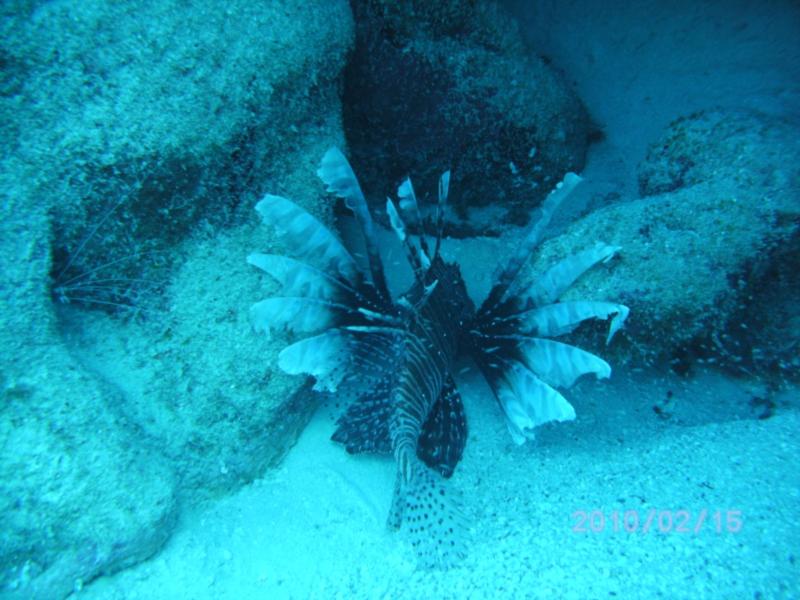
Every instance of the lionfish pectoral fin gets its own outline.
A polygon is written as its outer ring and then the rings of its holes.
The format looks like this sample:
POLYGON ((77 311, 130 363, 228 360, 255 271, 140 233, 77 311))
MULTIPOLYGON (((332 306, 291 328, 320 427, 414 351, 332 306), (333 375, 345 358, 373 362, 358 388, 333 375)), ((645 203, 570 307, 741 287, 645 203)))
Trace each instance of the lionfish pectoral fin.
POLYGON ((489 294, 480 309, 478 313, 490 313, 505 300, 508 292, 523 266, 540 242, 547 227, 553 215, 566 198, 582 180, 580 176, 569 171, 564 178, 550 193, 542 204, 539 217, 529 228, 523 241, 505 266, 499 267, 493 276, 494 284, 489 294))
POLYGON ((343 444, 348 452, 352 454, 366 452, 387 454, 391 452, 391 444, 389 432, 389 421, 391 413, 391 406, 388 394, 380 395, 370 394, 362 397, 351 404, 346 411, 337 421, 337 428, 331 438, 335 442, 343 444))
POLYGON ((467 426, 463 403, 452 377, 448 374, 441 392, 428 415, 427 419, 424 424, 417 445, 417 454, 420 459, 431 468, 437 470, 442 476, 449 478, 453 473, 455 468, 462 456, 467 437, 467 426))
POLYGON ((521 308, 527 308, 527 306, 540 306, 556 302, 573 283, 586 272, 597 264, 607 262, 620 251, 620 247, 597 243, 595 246, 564 258, 545 271, 533 281, 528 283, 527 288, 518 291, 513 289, 508 292, 512 295, 516 295, 515 299, 521 308))
POLYGON ((357 283, 359 276, 359 270, 355 261, 349 252, 333 234, 321 222, 295 203, 283 197, 268 194, 255 206, 265 225, 271 226, 279 238, 297 258, 318 263, 324 271, 337 274, 350 283, 357 283))
POLYGON ((559 392, 540 379, 524 365, 518 362, 512 362, 499 380, 495 381, 493 386, 497 397, 506 415, 508 427, 514 441, 520 445, 527 439, 535 439, 534 429, 547 422, 574 420, 576 415, 573 407, 559 392))
POLYGON ((395 365, 402 352, 402 331, 394 328, 365 326, 361 327, 354 326, 341 329, 346 345, 330 348, 337 353, 328 360, 340 361, 338 392, 341 398, 354 399, 337 421, 337 428, 331 439, 344 445, 349 453, 373 452, 378 453, 391 453, 389 430, 389 422, 392 408, 389 395, 397 375, 395 365))

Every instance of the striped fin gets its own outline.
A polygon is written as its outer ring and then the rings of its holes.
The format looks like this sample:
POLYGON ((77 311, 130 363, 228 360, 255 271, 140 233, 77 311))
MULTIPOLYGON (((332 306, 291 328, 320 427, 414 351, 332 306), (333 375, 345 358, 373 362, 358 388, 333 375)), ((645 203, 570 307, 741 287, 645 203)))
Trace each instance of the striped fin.
POLYGON ((366 394, 354 402, 350 404, 347 410, 337 421, 337 428, 331 438, 335 442, 343 444, 349 453, 374 453, 387 454, 391 453, 391 440, 389 430, 389 422, 392 410, 388 389, 386 393, 374 393, 366 394))
POLYGON ((282 294, 286 296, 299 296, 323 299, 332 299, 339 293, 343 291, 355 294, 358 293, 345 282, 307 264, 286 256, 273 254, 251 253, 247 258, 247 262, 270 275, 282 285, 282 294))
POLYGON ((417 454, 422 461, 430 467, 438 471, 446 478, 450 477, 461 458, 466 444, 467 434, 467 426, 463 403, 460 395, 451 376, 447 375, 444 385, 438 399, 434 404, 422 429, 417 446, 417 454))
POLYGON ((481 312, 490 312, 505 299, 506 294, 522 267, 539 243, 553 215, 563 201, 582 180, 576 173, 569 172, 543 202, 539 219, 532 225, 520 246, 504 268, 499 268, 494 275, 495 284, 481 307, 481 312))
POLYGON ((372 280, 379 294, 386 299, 390 297, 386 283, 371 216, 366 202, 357 179, 349 163, 340 150, 334 147, 328 150, 324 155, 317 174, 326 185, 328 191, 343 199, 347 207, 353 211, 360 225, 365 241, 372 280))
POLYGON ((577 347, 552 340, 537 338, 529 338, 518 345, 524 363, 538 376, 550 385, 557 387, 570 388, 577 378, 585 374, 594 373, 598 379, 609 378, 612 369, 607 362, 595 355, 577 347))
POLYGON ((322 334, 304 339, 288 346, 279 354, 279 366, 285 373, 313 375, 317 380, 314 389, 318 391, 338 392, 343 395, 355 397, 370 392, 375 393, 377 389, 388 384, 388 380, 394 373, 394 366, 398 353, 402 348, 400 341, 402 332, 393 328, 379 327, 343 327, 329 330, 322 334))
POLYGON ((495 393, 507 417, 507 424, 513 440, 518 444, 524 443, 526 439, 535 439, 534 428, 550 421, 574 420, 575 416, 574 408, 561 394, 533 374, 527 367, 516 361, 509 361, 501 377, 495 384, 495 393))
POLYGON ((606 342, 608 344, 616 333, 623 325, 629 313, 629 308, 620 304, 598 301, 568 301, 535 308, 512 315, 506 319, 520 319, 520 332, 541 337, 556 337, 570 332, 582 322, 589 319, 596 318, 606 320, 613 314, 606 342))
MULTIPOLYGON (((371 452, 378 453, 391 453, 389 422, 394 407, 390 400, 390 394, 397 376, 396 363, 403 358, 403 331, 395 328, 356 326, 343 329, 348 347, 339 349, 339 355, 332 360, 341 360, 340 355, 347 354, 347 374, 338 385, 338 395, 355 398, 337 421, 337 428, 331 439, 344 445, 349 453, 371 452)), ((326 359, 314 350, 309 358, 317 369, 317 363, 326 359)))
POLYGON ((281 351, 278 358, 278 365, 284 372, 294 375, 305 374, 314 376, 316 380, 313 389, 316 391, 335 392, 344 377, 347 357, 346 344, 341 331, 337 329, 332 329, 322 334, 301 340, 288 346, 281 351))
POLYGON ((558 300, 565 291, 584 273, 599 262, 606 262, 611 259, 620 248, 616 246, 598 244, 594 248, 583 251, 562 260, 551 267, 538 277, 528 289, 518 294, 518 305, 522 307, 529 306, 539 306, 552 303, 558 300))
POLYGON ((270 335, 271 331, 282 327, 295 332, 311 332, 332 325, 337 313, 347 313, 353 311, 347 306, 322 299, 301 297, 271 297, 252 305, 250 310, 251 322, 255 330, 270 335))
POLYGON ((358 279, 358 267, 350 254, 337 238, 318 220, 295 203, 283 197, 267 194, 256 206, 256 210, 261 216, 264 223, 273 227, 280 240, 289 247, 295 256, 304 260, 318 263, 327 271, 337 273, 350 283, 356 283, 358 279))

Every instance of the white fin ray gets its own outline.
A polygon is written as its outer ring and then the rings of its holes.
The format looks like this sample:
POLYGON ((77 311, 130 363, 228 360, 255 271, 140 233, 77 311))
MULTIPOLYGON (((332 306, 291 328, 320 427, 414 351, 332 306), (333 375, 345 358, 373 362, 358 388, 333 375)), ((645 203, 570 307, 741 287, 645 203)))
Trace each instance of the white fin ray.
POLYGON ((528 289, 518 293, 518 303, 522 308, 527 304, 537 306, 553 303, 584 273, 599 262, 607 262, 619 251, 620 247, 603 244, 597 244, 594 248, 588 249, 563 259, 548 269, 532 283, 528 289))
POLYGON ((352 256, 336 237, 317 219, 295 203, 283 197, 267 194, 256 206, 256 210, 261 216, 264 223, 274 228, 278 237, 290 250, 297 257, 307 261, 317 263, 324 269, 340 275, 350 283, 356 283, 358 276, 358 267, 352 256))
POLYGON ((525 364, 539 377, 552 386, 566 388, 571 387, 576 379, 583 375, 592 373, 599 379, 609 378, 612 369, 609 364, 598 356, 574 346, 552 340, 537 338, 528 338, 518 346, 525 364))
POLYGON ((552 421, 574 420, 575 416, 574 408, 560 393, 537 377, 526 367, 517 361, 509 361, 497 386, 496 395, 506 415, 508 428, 515 443, 522 444, 527 440, 535 438, 534 429, 540 425, 552 421))
POLYGON ((569 333, 583 321, 594 318, 605 320, 614 315, 611 321, 606 343, 610 342, 616 332, 621 328, 629 313, 629 308, 620 304, 598 301, 568 301, 539 307, 516 313, 513 317, 521 319, 520 332, 540 337, 556 337, 569 333))

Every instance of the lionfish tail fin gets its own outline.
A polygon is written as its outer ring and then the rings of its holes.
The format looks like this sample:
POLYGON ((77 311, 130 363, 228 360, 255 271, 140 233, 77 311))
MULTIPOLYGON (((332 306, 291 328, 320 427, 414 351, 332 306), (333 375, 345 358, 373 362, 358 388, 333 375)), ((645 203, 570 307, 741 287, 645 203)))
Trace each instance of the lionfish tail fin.
POLYGON ((399 529, 407 536, 415 550, 419 566, 431 569, 446 569, 455 565, 465 557, 469 534, 468 520, 462 510, 460 500, 452 487, 421 463, 417 462, 406 482, 399 472, 388 522, 390 528, 399 529))

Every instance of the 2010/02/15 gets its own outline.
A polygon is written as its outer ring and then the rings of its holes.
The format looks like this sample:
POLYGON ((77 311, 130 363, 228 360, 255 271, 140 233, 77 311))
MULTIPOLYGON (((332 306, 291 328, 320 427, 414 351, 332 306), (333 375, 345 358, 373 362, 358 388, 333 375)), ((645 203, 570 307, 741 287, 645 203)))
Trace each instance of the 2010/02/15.
POLYGON ((654 531, 661 533, 680 533, 697 534, 709 529, 715 533, 738 533, 743 527, 742 510, 728 509, 724 510, 718 509, 712 511, 704 508, 696 513, 694 519, 691 510, 668 510, 650 509, 642 516, 638 510, 612 511, 607 515, 604 511, 597 509, 589 511, 577 510, 571 515, 575 522, 571 529, 575 533, 602 533, 609 529, 614 532, 639 533, 645 534, 654 531))

